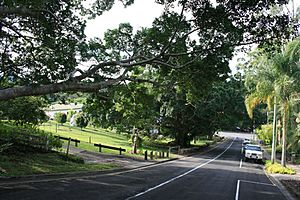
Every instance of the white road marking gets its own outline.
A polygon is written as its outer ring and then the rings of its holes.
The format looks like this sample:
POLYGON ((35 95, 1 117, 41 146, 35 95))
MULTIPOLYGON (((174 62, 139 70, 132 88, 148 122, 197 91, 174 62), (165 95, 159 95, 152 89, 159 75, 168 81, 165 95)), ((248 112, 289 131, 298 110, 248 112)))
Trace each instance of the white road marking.
POLYGON ((239 168, 242 168, 242 160, 241 158, 239 168))
POLYGON ((258 182, 243 180, 238 180, 237 183, 236 191, 235 200, 238 200, 239 198, 240 183, 243 182, 245 183, 256 184, 268 186, 277 187, 276 185, 267 183, 258 182))
MULTIPOLYGON (((0 187, 10 185, 26 184, 35 183, 49 182, 65 180, 81 179, 85 179, 94 178, 105 176, 112 176, 124 174, 132 172, 138 171, 163 165, 178 161, 179 160, 184 160, 188 158, 189 157, 186 157, 175 160, 166 162, 164 162, 158 163, 150 165, 147 165, 143 167, 139 167, 132 169, 130 169, 125 171, 106 173, 108 174, 90 175, 74 176, 66 177, 52 178, 48 178, 40 180, 30 180, 22 181, 8 182, 0 183, 0 187)), ((211 148, 198 154, 199 155, 203 155, 201 154, 207 153, 215 149, 224 143, 222 142, 211 148)))
POLYGON ((234 138, 233 141, 231 143, 224 151, 214 158, 194 168, 184 173, 166 181, 151 188, 150 188, 143 192, 137 194, 133 196, 127 198, 126 200, 134 199, 135 198, 143 195, 151 191, 159 188, 176 180, 177 179, 181 178, 200 168, 214 161, 224 154, 232 145, 235 140, 234 138))
POLYGON ((237 186, 236 191, 235 200, 238 200, 239 198, 239 192, 240 184, 240 180, 237 181, 237 186))

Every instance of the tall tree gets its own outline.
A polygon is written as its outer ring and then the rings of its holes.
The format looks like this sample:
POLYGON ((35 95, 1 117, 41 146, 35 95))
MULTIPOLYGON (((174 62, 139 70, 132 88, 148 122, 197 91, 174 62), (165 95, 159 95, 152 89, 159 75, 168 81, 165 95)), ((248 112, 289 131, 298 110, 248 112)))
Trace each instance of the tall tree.
MULTIPOLYGON (((252 84, 254 76, 259 78, 254 81, 256 85, 255 89, 249 97, 248 106, 250 111, 259 102, 263 99, 267 100, 271 97, 276 97, 276 99, 280 105, 282 110, 282 156, 281 163, 284 167, 286 164, 286 145, 287 129, 288 131, 287 125, 289 117, 290 102, 293 97, 295 93, 299 92, 299 80, 300 72, 299 68, 300 48, 300 38, 296 38, 285 46, 279 51, 272 54, 265 54, 259 57, 256 61, 259 61, 260 65, 253 70, 248 75, 249 80, 252 79, 252 84), (260 62, 262 58, 264 62, 260 62)), ((274 121, 275 124, 276 117, 274 121)), ((274 149, 274 145, 272 149, 274 149)), ((274 151, 273 157, 275 153, 274 151)))
MULTIPOLYGON (((178 1, 168 0, 156 0, 157 3, 167 5, 164 13, 154 21, 151 28, 144 28, 134 34, 129 24, 123 24, 117 29, 107 31, 104 39, 94 38, 87 42, 84 33, 86 19, 95 17, 112 8, 116 0, 93 0, 88 8, 84 1, 72 0, 53 1, 49 0, 37 1, 4 0, 0 4, 0 49, 1 65, 0 96, 1 100, 14 98, 22 96, 39 95, 61 92, 72 91, 95 92, 126 80, 136 80, 128 76, 133 69, 139 66, 151 65, 156 68, 168 71, 184 67, 204 58, 209 58, 222 57, 225 63, 232 55, 235 46, 244 44, 266 42, 270 39, 288 37, 289 32, 286 28, 290 21, 289 17, 283 13, 278 13, 275 17, 268 12, 272 5, 280 5, 288 2, 275 0, 263 1, 218 1, 215 6, 208 0, 201 1, 189 0, 178 1), (171 7, 181 7, 181 13, 176 13, 171 7), (191 39, 190 34, 198 34, 198 39, 191 39), (84 70, 79 67, 84 61, 87 66, 84 70)), ((229 69, 224 65, 215 65, 217 71, 224 74, 229 69)), ((135 0, 120 0, 125 6, 129 6, 135 0)))

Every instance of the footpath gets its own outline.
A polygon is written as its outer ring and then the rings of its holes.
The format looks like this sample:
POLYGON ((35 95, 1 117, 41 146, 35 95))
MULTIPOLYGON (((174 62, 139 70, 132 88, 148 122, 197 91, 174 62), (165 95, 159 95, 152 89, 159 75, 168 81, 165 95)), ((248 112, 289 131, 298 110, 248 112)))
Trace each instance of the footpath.
MULTIPOLYGON (((296 174, 294 175, 282 174, 268 174, 268 175, 275 184, 279 187, 281 191, 285 196, 287 200, 300 200, 300 165, 287 162, 287 167, 294 169, 296 172, 296 174)), ((270 160, 270 155, 266 153, 265 152, 265 157, 270 160)), ((277 162, 280 163, 280 156, 277 156, 277 162)))

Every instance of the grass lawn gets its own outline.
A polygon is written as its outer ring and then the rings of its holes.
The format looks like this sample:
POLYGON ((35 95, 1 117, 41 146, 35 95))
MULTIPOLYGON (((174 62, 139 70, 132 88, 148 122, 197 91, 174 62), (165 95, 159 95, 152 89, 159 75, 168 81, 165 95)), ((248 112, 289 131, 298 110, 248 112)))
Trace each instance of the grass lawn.
POLYGON ((49 131, 55 135, 59 135, 65 137, 70 137, 74 139, 77 139, 83 142, 89 143, 90 137, 91 139, 91 143, 100 143, 106 145, 114 146, 117 147, 130 148, 130 144, 127 139, 126 135, 118 134, 113 131, 100 128, 97 128, 87 127, 82 130, 80 128, 76 127, 71 127, 67 124, 61 125, 58 126, 57 133, 56 130, 56 123, 54 122, 48 122, 40 126, 41 131, 42 130, 49 131))
MULTIPOLYGON (((80 140, 81 142, 78 147, 85 150, 98 152, 99 148, 94 146, 88 142, 91 138, 91 143, 99 143, 110 146, 119 147, 126 149, 125 155, 143 158, 145 150, 152 151, 168 151, 168 142, 173 141, 168 138, 157 141, 151 141, 149 140, 143 141, 143 145, 139 149, 140 154, 133 154, 129 153, 132 149, 129 139, 125 134, 119 134, 112 130, 102 129, 104 128, 99 128, 87 127, 82 130, 77 127, 70 127, 68 123, 56 127, 56 122, 50 121, 38 127, 42 130, 51 132, 55 135, 59 135, 65 137, 69 137, 80 140)), ((197 140, 197 142, 192 144, 194 146, 202 146, 213 143, 213 140, 202 139, 204 140, 197 140)), ((120 154, 118 151, 102 148, 102 153, 120 154)), ((175 155, 170 155, 171 157, 175 157, 175 155)), ((73 141, 70 145, 74 145, 73 141)), ((66 141, 63 142, 66 144, 66 141)))
MULTIPOLYGON (((120 134, 113 131, 100 128, 87 127, 82 130, 77 127, 71 127, 67 124, 59 125, 56 133, 56 122, 49 122, 44 124, 39 127, 41 130, 48 131, 56 135, 65 137, 69 137, 80 140, 82 142, 78 146, 79 148, 91 151, 99 152, 99 148, 94 146, 88 142, 91 138, 91 143, 99 143, 110 146, 119 147, 126 149, 125 155, 128 155, 137 157, 141 157, 144 155, 135 155, 128 153, 132 148, 128 137, 124 134, 120 134)), ((157 144, 154 144, 148 141, 144 142, 144 146, 138 149, 142 154, 145 150, 152 151, 163 151, 161 150, 167 151, 166 142, 164 139, 163 141, 157 144)), ((102 148, 102 152, 105 153, 119 154, 118 151, 102 148)), ((64 143, 66 144, 66 140, 64 143)))
POLYGON ((109 163, 95 164, 85 164, 77 162, 72 161, 68 161, 59 153, 53 152, 55 153, 32 153, 34 152, 27 153, 23 153, 17 152, 19 153, 4 155, 0 155, 0 176, 15 176, 37 174, 59 173, 62 172, 95 171, 111 169, 120 167, 118 165, 109 163))

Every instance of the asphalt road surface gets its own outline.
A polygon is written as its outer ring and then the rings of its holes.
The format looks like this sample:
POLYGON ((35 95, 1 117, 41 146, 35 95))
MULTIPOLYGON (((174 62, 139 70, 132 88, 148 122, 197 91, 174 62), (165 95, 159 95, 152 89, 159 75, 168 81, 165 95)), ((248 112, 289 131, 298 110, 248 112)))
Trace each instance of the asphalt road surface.
POLYGON ((264 173, 263 166, 252 162, 246 162, 241 161, 241 155, 242 139, 236 138, 232 138, 203 153, 181 159, 133 170, 104 174, 94 175, 90 176, 61 178, 48 178, 39 180, 19 181, 9 184, 0 182, 0 200, 7 200, 83 200, 87 199, 98 200, 130 199, 173 200, 192 200, 196 199, 219 200, 266 200, 271 199, 281 200, 286 199, 277 186, 272 183, 264 173))

